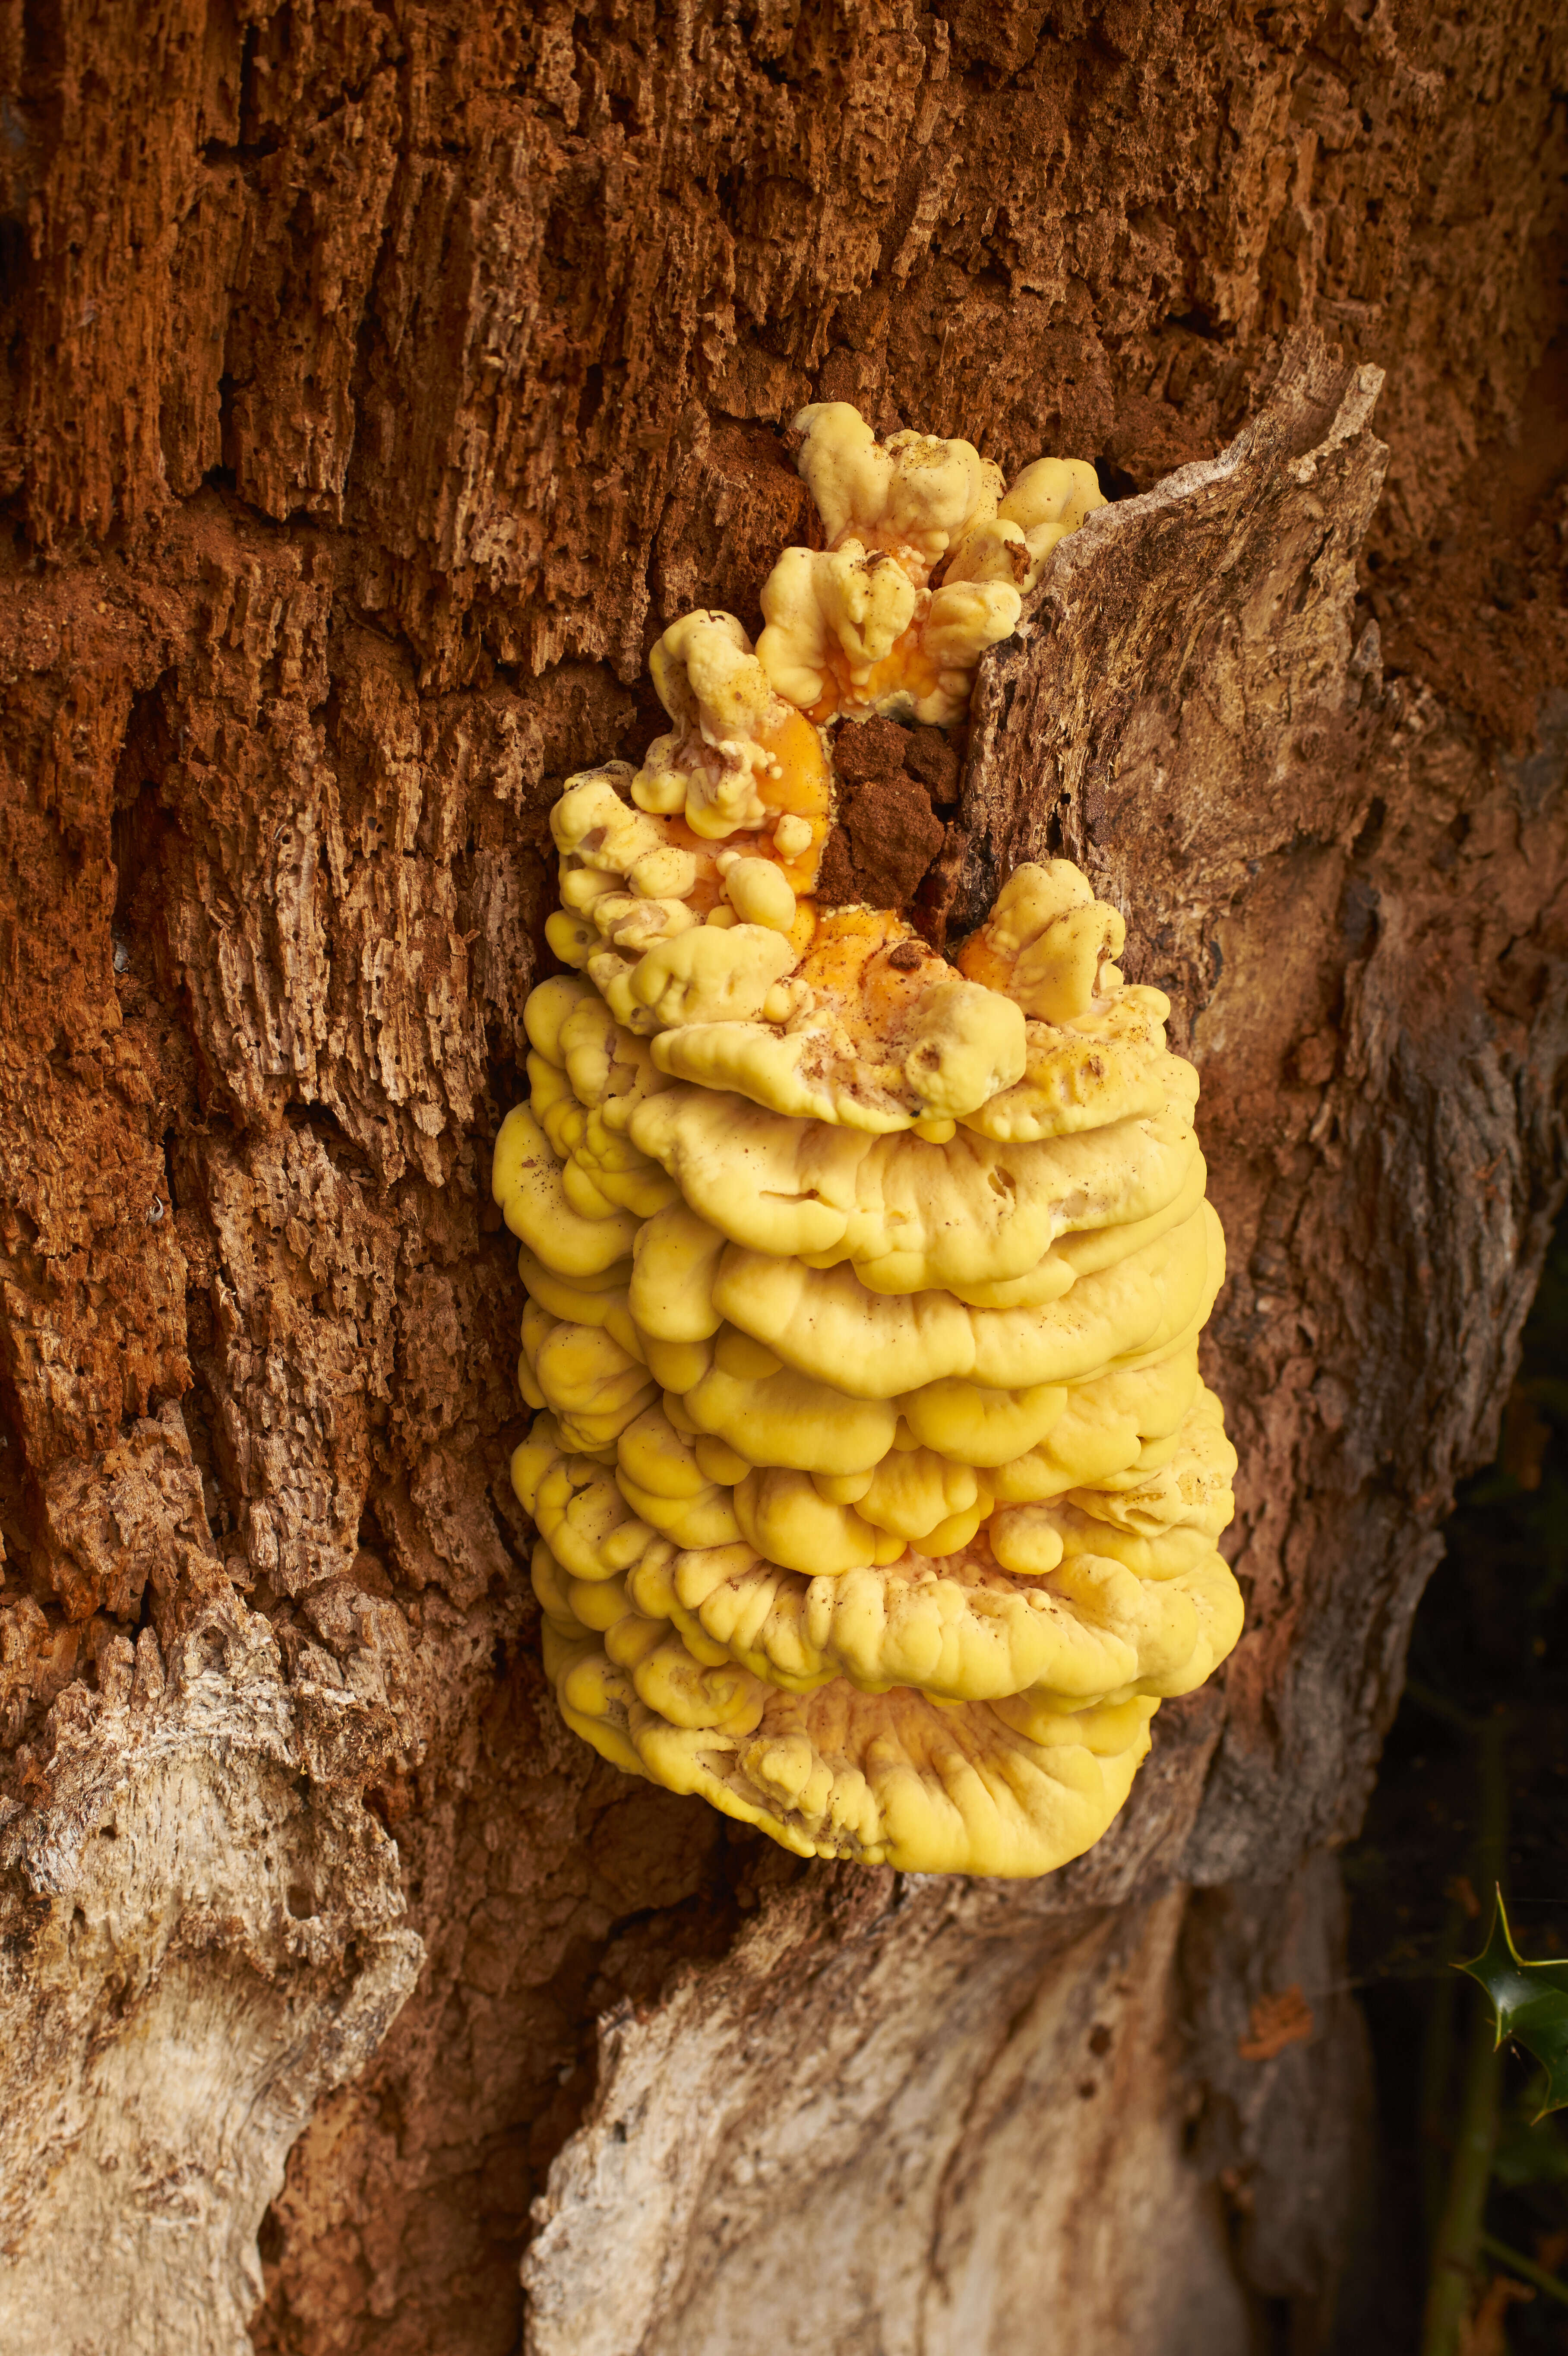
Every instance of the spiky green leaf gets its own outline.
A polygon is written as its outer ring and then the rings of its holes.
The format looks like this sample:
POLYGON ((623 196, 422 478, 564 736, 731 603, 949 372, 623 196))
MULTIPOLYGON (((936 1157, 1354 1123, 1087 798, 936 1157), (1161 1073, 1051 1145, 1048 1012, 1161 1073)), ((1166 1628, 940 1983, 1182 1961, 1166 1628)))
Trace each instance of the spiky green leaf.
POLYGON ((1536 2117, 1568 2105, 1568 1961, 1528 1961, 1518 1955, 1499 1889, 1491 1930, 1485 1950, 1474 1959, 1456 1966, 1479 1983, 1493 2006, 1499 2046, 1509 2040, 1534 2057, 1544 2073, 1544 2098, 1536 2117))

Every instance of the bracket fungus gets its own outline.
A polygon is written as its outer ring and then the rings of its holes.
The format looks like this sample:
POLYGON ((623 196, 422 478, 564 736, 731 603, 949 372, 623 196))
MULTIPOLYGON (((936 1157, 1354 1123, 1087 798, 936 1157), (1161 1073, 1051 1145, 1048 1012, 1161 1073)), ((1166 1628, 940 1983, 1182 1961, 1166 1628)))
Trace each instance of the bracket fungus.
POLYGON ((1038 1876, 1088 1848, 1125 1801, 1160 1700, 1200 1686, 1238 1639, 1242 1598, 1215 1543, 1231 1515, 1234 1456, 1198 1367, 1198 1339, 1222 1278, 1223 1245, 1193 1126, 1197 1075, 1165 1045, 1166 998, 1120 973, 1125 922, 1066 862, 1020 866, 951 963, 891 910, 819 905, 814 894, 834 809, 833 733, 873 715, 954 726, 985 647, 1009 633, 1055 542, 1102 501, 1089 466, 1041 458, 1011 486, 967 444, 900 433, 880 444, 854 410, 834 402, 801 413, 799 458, 830 545, 784 551, 762 595, 767 626, 755 650, 732 616, 694 612, 663 633, 650 667, 671 725, 637 770, 612 762, 571 778, 551 814, 561 901, 546 931, 561 966, 527 1001, 530 1097, 502 1125, 492 1177, 527 1290, 517 1382, 536 1417, 511 1474, 539 1535, 532 1564, 548 1670, 567 1723, 619 1768, 706 1799, 797 1852, 929 1871, 1038 1876))

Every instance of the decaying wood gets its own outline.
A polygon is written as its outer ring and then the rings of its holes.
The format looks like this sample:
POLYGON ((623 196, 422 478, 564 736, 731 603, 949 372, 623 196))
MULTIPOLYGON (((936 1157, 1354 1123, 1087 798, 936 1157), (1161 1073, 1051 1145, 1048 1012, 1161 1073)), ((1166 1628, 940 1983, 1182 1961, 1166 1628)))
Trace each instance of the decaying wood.
POLYGON ((0 569, 0 1906, 5 2050, 0 2340, 100 2356, 513 2356, 526 2244, 536 2347, 615 2349, 885 2351, 1034 2344, 1054 2298, 1085 2356, 1241 2349, 1263 2298, 1312 2347, 1342 2267, 1365 2075, 1339 1970, 1334 1842, 1356 1821, 1452 1478, 1488 1448, 1562 1173, 1563 680, 1559 412, 1541 365, 1557 324, 1564 35, 1556 8, 1199 5, 761 0, 757 7, 70 0, 0 15, 1 487, 13 530, 0 569), (956 927, 1026 846, 1067 851, 1130 912, 1136 970, 1169 988, 1204 1083, 1203 1135, 1232 1254, 1211 1358, 1248 1470, 1236 1539, 1251 1623, 1221 1691, 1169 1708, 1127 1816, 1093 1857, 1031 1891, 798 1869, 703 1809, 617 1778, 562 1731, 541 1687, 524 1527, 507 1490, 518 1297, 485 1194, 489 1140, 516 1092, 546 891, 543 813, 573 766, 646 744, 649 637, 693 602, 741 613, 806 512, 779 428, 807 398, 856 399, 878 424, 967 434, 1008 466, 1051 447, 1096 457, 1117 502, 1056 564, 1021 640, 991 666, 963 811, 918 762, 891 797, 915 815, 885 870, 956 927), (1275 2051, 1251 2019, 1296 1987, 1311 2029, 1275 2051))
POLYGON ((100 1657, 97 1691, 73 1685, 57 1704, 48 1777, 0 1837, 6 1892, 0 2040, 5 2058, 0 2230, 10 2263, 0 2267, 0 2343, 16 2356, 59 2356, 60 2350, 240 2345, 262 2287, 255 2234, 288 2151, 322 2094, 364 2069, 417 1978, 423 1945, 406 1923, 394 1846, 359 1801, 359 1779, 343 1755, 342 1693, 287 1687, 265 1621, 237 1609, 219 1571, 199 1604, 176 1604, 100 1657))
POLYGON ((595 2316, 593 2355, 773 2347, 781 2311, 801 2316, 796 2345, 928 2356, 1018 2346, 1024 2318, 1068 2309, 1093 2350, 1248 2349, 1252 2329, 1210 2201, 1211 2171, 1180 2163, 1181 2104, 1159 2069, 1186 1986, 1204 2024, 1232 2010, 1245 1973, 1221 1926, 1237 1914, 1302 1918, 1317 1970, 1311 2060, 1245 2054, 1246 2005, 1229 2040, 1199 2035, 1213 2151, 1246 2199, 1243 2278, 1326 2319, 1352 2242, 1353 2130, 1366 2125, 1357 2026, 1332 1986, 1336 1878, 1316 1849, 1357 1826, 1455 1470, 1485 1445, 1565 1174, 1552 1102, 1568 1044, 1568 968, 1558 935, 1568 863, 1560 811, 1511 814, 1509 904, 1494 910, 1432 848, 1492 779, 1444 738, 1441 714, 1380 680, 1374 624, 1352 637, 1355 566, 1387 455, 1369 426, 1381 379, 1304 344, 1288 354, 1267 407, 1227 451, 1092 518, 1052 565, 1015 640, 985 660, 944 901, 949 926, 976 922, 1019 859, 1072 855, 1129 918, 1128 973, 1168 990, 1205 1084, 1200 1122, 1232 1270, 1206 1354, 1242 1454, 1235 1551, 1251 1622, 1223 1686, 1156 1719, 1154 1760, 1125 1816, 1084 1860, 1038 1885, 897 1886, 840 1933, 829 1892, 795 1894, 725 1963, 706 1966, 653 2019, 611 2026, 592 2116, 558 2160, 527 2269, 537 2356, 569 2356, 595 2316), (1175 1951, 1185 1883, 1264 1883, 1264 1890, 1195 1908, 1184 1976, 1175 1951), (1496 1003, 1508 958, 1526 963, 1530 1017, 1508 1020, 1496 1003), (1333 1036, 1334 1055, 1304 1070, 1304 1045, 1333 1036), (1162 2229, 1153 2246, 1126 2220, 1153 2211, 1162 2229))
POLYGON ((962 814, 970 838, 953 916, 971 919, 1019 857, 1067 855, 1128 914, 1130 972, 1171 992, 1180 1042, 1203 1073, 1202 1138, 1228 1241, 1230 1278, 1209 1346, 1243 1465, 1234 1564, 1249 1587, 1249 1631, 1227 1675, 1227 1726, 1192 1855, 1207 1879, 1255 1876, 1359 1824, 1416 1601, 1456 1474, 1491 1431, 1563 1179, 1556 1107, 1564 1039, 1563 817, 1467 747, 1433 697, 1382 680, 1377 624, 1354 631, 1355 563, 1381 486, 1385 453, 1368 427, 1380 372, 1345 369, 1309 349, 1290 357, 1270 404, 1227 453, 1095 518, 1051 571, 1022 644, 987 667, 962 814))

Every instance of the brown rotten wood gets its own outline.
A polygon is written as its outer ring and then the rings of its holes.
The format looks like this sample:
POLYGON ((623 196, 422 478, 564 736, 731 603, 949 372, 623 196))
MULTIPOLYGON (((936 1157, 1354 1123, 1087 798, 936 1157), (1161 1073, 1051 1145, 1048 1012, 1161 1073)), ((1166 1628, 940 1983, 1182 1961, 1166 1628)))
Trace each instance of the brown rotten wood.
POLYGON ((1086 2352, 1239 2346, 1257 2299, 1285 2299, 1308 2346, 1343 2264, 1361 2093, 1333 1861, 1317 1847, 1354 1823, 1451 1478, 1488 1447, 1561 1170, 1563 418, 1552 371, 1563 183, 1561 10, 1241 4, 713 5, 70 0, 0 16, 0 484, 12 530, 0 567, 0 2340, 9 2351, 512 2356, 531 2201, 563 2153, 530 2270, 539 2346, 626 2236, 607 2316, 724 2354, 793 2311, 813 2349, 1033 2343, 1052 2280, 1086 2352), (1018 716, 959 780, 940 744, 861 732, 837 872, 965 920, 1029 819, 1128 907, 1143 971, 1169 982, 1205 1081, 1204 1129, 1233 1254, 1211 1359, 1248 1466, 1237 1539, 1252 1622, 1222 1694, 1169 1708, 1125 1824, 1090 1860, 1029 1892, 797 1868, 703 1809, 617 1778, 562 1731, 541 1686, 524 1528, 506 1490, 518 1296, 485 1196, 489 1141, 515 1092, 547 885, 543 815, 572 767, 646 744, 650 636, 694 602, 746 616, 777 548, 810 528, 780 426, 808 398, 856 399, 878 423, 968 434, 1008 466, 1050 447, 1097 457, 1118 504, 1054 569, 1028 639, 992 668, 1018 716), (1372 363, 1389 472, 1367 528, 1376 444, 1362 423, 1296 479, 1372 363), (1253 2012, 1296 1987, 1311 2036, 1253 2061, 1253 2012))

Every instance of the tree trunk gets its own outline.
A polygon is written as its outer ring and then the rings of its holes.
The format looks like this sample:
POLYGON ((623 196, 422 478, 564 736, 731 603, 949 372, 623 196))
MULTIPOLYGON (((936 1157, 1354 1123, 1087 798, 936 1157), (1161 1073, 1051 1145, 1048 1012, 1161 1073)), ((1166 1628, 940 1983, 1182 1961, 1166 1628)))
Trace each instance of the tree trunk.
POLYGON ((1560 294, 1564 42, 1553 11, 1032 5, 567 6, 65 0, 5 19, 5 485, 3 1261, 0 1946, 0 2341, 9 2352, 599 2356, 1070 2347, 1086 2356, 1351 2347, 1371 2126, 1332 1847, 1356 1829, 1455 1479, 1489 1451, 1565 1167, 1558 1099, 1568 1044, 1560 294), (1022 1886, 798 1864, 705 1808, 619 1777, 561 1728, 539 1672, 525 1524, 507 1486, 519 1289, 487 1194, 488 1143, 523 1085, 521 1014, 551 887, 543 818, 566 773, 653 734, 645 648, 694 603, 741 614, 806 513, 781 428, 809 398, 973 441, 1009 467, 1047 450, 1094 457, 1116 500, 1055 557, 1019 632, 983 669, 959 801, 915 894, 932 925, 970 926, 1018 858, 1066 854, 1128 916, 1128 972, 1171 993, 1232 1264, 1205 1364, 1243 1457, 1232 1552, 1249 1630, 1216 1688, 1165 1708, 1127 1813, 1087 1858, 1022 1886))

